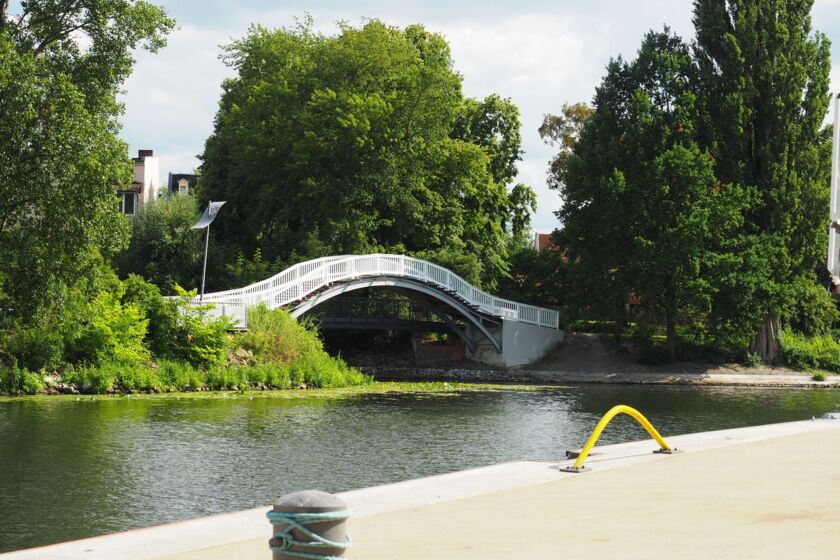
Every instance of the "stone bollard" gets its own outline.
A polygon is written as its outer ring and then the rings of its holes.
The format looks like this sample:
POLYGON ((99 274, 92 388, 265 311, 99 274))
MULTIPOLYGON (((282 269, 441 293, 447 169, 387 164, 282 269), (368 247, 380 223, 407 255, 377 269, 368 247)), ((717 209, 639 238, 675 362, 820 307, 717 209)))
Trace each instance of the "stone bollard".
POLYGON ((315 560, 328 560, 342 557, 352 541, 346 531, 346 521, 351 514, 344 502, 334 495, 316 490, 307 490, 286 495, 278 499, 267 515, 273 526, 273 536, 268 543, 273 553, 272 560, 291 560, 297 558, 305 558, 315 560))

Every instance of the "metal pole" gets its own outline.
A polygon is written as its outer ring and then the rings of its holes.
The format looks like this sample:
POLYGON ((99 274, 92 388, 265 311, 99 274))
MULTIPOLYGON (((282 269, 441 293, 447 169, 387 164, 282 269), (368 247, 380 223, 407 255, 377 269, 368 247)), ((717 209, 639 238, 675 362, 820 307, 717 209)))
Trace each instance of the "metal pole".
POLYGON ((832 167, 830 189, 830 213, 829 240, 827 267, 831 274, 833 284, 840 284, 840 267, 838 261, 838 243, 840 235, 837 228, 840 217, 840 187, 838 183, 840 167, 840 158, 837 153, 840 149, 840 93, 834 97, 834 120, 832 150, 832 167))
POLYGON ((832 167, 831 178, 830 201, 830 217, 833 221, 840 219, 840 197, 838 197, 838 174, 840 163, 838 156, 838 150, 840 150, 840 94, 836 94, 834 101, 834 120, 832 150, 832 167))
MULTIPOLYGON (((200 299, 200 303, 204 302, 203 301, 203 297, 205 292, 205 286, 206 270, 208 254, 210 224, 208 224, 206 229, 205 246, 203 265, 201 286, 200 299)), ((212 201, 208 201, 208 209, 212 205, 212 201)))

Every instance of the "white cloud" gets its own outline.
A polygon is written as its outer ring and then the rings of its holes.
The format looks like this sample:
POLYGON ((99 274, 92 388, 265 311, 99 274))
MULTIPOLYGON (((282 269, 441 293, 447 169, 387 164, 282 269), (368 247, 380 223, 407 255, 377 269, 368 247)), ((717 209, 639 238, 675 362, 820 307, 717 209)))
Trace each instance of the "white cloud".
MULTIPOLYGON (((564 103, 589 102, 609 60, 620 53, 627 57, 633 56, 644 33, 651 27, 662 28, 657 19, 651 20, 644 15, 663 3, 645 2, 612 13, 612 19, 604 12, 590 16, 535 13, 525 13, 502 19, 477 22, 458 22, 442 25, 439 29, 450 42, 456 66, 464 77, 464 89, 467 96, 482 97, 493 92, 512 99, 521 110, 524 161, 520 163, 518 180, 533 187, 538 197, 538 209, 532 219, 532 227, 539 231, 551 231, 559 225, 553 213, 561 206, 558 192, 548 189, 545 178, 548 162, 555 150, 541 141, 537 131, 545 113, 558 112, 564 103)), ((687 6, 672 14, 672 20, 686 26, 689 15, 687 6)))
POLYGON ((212 131, 213 120, 221 93, 221 81, 232 73, 218 58, 220 44, 230 42, 229 34, 184 26, 171 35, 167 47, 157 54, 139 53, 135 73, 126 83, 123 98, 126 110, 123 120, 124 126, 123 138, 128 142, 133 153, 140 148, 153 148, 162 161, 161 170, 165 178, 167 172, 190 172, 199 163, 195 156, 203 150, 203 143, 212 131))
POLYGON ((543 232, 553 231, 558 225, 554 212, 560 207, 560 197, 558 192, 548 189, 545 185, 546 170, 549 162, 549 158, 535 157, 530 158, 526 157, 519 165, 519 173, 517 180, 533 187, 544 187, 535 189, 537 197, 537 211, 532 217, 531 227, 534 231, 543 232))

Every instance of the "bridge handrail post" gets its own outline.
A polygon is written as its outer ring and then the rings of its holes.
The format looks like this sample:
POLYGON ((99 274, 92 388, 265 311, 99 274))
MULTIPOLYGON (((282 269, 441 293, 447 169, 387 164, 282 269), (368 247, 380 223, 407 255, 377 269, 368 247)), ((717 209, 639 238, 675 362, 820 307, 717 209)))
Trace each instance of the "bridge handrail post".
POLYGON ((495 316, 559 329, 559 315, 557 311, 506 300, 487 293, 467 282, 452 271, 424 260, 402 255, 369 254, 365 255, 345 255, 320 258, 296 264, 270 278, 239 289, 205 294, 206 300, 224 303, 252 305, 258 303, 268 302, 272 308, 287 305, 317 290, 330 283, 361 276, 394 275, 419 279, 447 291, 455 292, 458 297, 466 300, 474 307, 495 316))

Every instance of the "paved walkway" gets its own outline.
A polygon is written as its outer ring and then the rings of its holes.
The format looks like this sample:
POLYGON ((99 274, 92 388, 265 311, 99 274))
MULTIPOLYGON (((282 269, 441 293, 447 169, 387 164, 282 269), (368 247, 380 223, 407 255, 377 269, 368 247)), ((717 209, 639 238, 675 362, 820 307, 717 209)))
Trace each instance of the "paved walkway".
POLYGON ((781 373, 768 368, 754 368, 761 371, 729 372, 714 371, 706 372, 690 372, 680 371, 635 373, 637 372, 584 372, 549 370, 531 370, 527 372, 530 382, 551 384, 560 383, 632 384, 702 385, 772 387, 840 387, 840 375, 832 375, 825 381, 816 381, 812 379, 811 374, 792 372, 781 373))
POLYGON ((614 342, 609 336, 589 333, 567 333, 566 341, 538 363, 520 368, 500 369, 484 368, 472 361, 468 368, 459 363, 427 368, 396 366, 366 369, 379 380, 414 380, 467 382, 545 384, 593 383, 600 384, 648 384, 786 387, 840 387, 840 375, 828 374, 826 381, 814 381, 811 373, 773 366, 747 367, 742 364, 710 364, 678 362, 658 366, 641 364, 631 352, 614 342))
MULTIPOLYGON (((340 494, 355 512, 349 528, 355 542, 347 558, 360 560, 469 559, 479 560, 510 558, 735 559, 739 558, 837 560, 840 541, 840 420, 817 420, 668 437, 668 443, 686 452, 670 456, 651 454, 656 444, 645 441, 596 448, 586 463, 591 472, 573 475, 556 470, 561 463, 515 462, 340 494)), ((105 558, 175 560, 267 559, 268 524, 264 515, 267 507, 3 555, 2 559, 94 559, 105 558)))
POLYGON ((588 333, 568 333, 563 345, 537 364, 523 368, 521 374, 529 373, 533 381, 551 383, 618 383, 645 384, 737 385, 760 386, 840 386, 840 375, 828 375, 828 379, 822 382, 814 381, 810 373, 797 371, 783 367, 763 366, 751 368, 740 364, 709 364, 678 362, 657 366, 640 364, 632 353, 622 348, 608 336, 588 333))
POLYGON ((507 491, 361 520, 351 528, 357 543, 352 557, 367 560, 394 558, 406 560, 436 558, 475 560, 522 558, 657 559, 730 559, 741 558, 835 560, 840 557, 840 429, 711 451, 623 469, 599 472, 517 490, 507 491))

